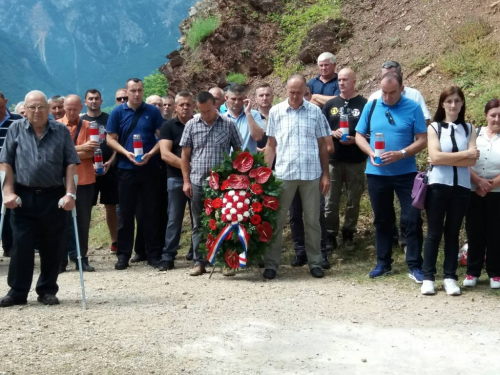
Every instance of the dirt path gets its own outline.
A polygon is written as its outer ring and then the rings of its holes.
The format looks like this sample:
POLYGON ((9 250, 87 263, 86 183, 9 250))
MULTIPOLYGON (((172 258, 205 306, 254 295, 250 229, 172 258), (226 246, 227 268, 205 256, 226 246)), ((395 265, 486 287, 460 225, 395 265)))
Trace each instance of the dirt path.
MULTIPOLYGON (((97 266, 98 272, 85 275, 89 310, 81 311, 78 273, 73 271, 60 275, 60 306, 48 307, 38 304, 34 293, 30 294, 28 306, 0 309, 0 374, 228 374, 232 373, 263 374, 498 374, 498 362, 494 351, 500 343, 498 320, 500 302, 497 295, 490 292, 486 284, 459 297, 448 297, 441 291, 434 297, 421 297, 414 283, 391 278, 375 281, 347 281, 335 276, 335 271, 328 271, 326 278, 319 280, 310 277, 305 268, 297 270, 286 267, 280 270, 279 278, 271 282, 262 282, 257 274, 251 272, 239 273, 235 278, 225 278, 216 273, 210 281, 207 276, 189 277, 187 261, 179 261, 177 269, 162 274, 145 265, 135 266, 125 271, 114 271, 112 257, 100 257, 91 263, 97 266)), ((0 285, 3 295, 7 288, 6 280, 7 264, 5 260, 0 265, 0 285)))

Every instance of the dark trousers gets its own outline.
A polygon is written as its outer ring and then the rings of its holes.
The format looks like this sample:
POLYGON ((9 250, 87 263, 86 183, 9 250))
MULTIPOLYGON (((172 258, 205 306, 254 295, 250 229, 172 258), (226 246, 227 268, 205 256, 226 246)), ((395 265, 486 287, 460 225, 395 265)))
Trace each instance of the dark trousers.
MULTIPOLYGON (((13 239, 12 231, 10 223, 10 211, 12 210, 7 209, 5 215, 4 220, 4 224, 1 237, 3 250, 5 251, 9 251, 12 249, 13 239)), ((0 194, 0 207, 3 202, 3 194, 0 194)))
MULTIPOLYGON (((88 185, 78 185, 77 190, 77 198, 75 202, 77 227, 79 240, 80 251, 83 263, 88 263, 88 259, 87 255, 88 251, 88 243, 93 199, 95 192, 95 184, 90 184, 88 185)), ((61 259, 61 265, 65 267, 68 263, 68 254, 70 260, 77 262, 77 256, 76 239, 74 229, 73 220, 70 216, 68 227, 68 247, 63 253, 61 259)))
POLYGON ((15 191, 22 201, 22 206, 11 211, 11 225, 13 233, 13 243, 9 268, 8 283, 11 289, 7 294, 17 301, 26 301, 32 283, 34 267, 34 256, 35 244, 38 240, 40 262, 40 275, 36 287, 36 293, 41 296, 48 294, 55 295, 58 291, 57 281, 61 254, 67 247, 67 238, 66 234, 68 218, 70 213, 58 208, 58 201, 66 194, 63 186, 39 193, 16 185, 15 191))
POLYGON ((137 227, 135 240, 134 245, 134 250, 136 254, 146 259, 146 253, 144 235, 144 229, 142 217, 142 212, 143 212, 141 199, 139 196, 136 211, 136 223, 137 227))
POLYGON ((480 277, 484 262, 485 255, 486 253, 486 272, 490 278, 496 277, 500 277, 500 192, 490 192, 484 197, 479 196, 474 191, 470 195, 470 201, 468 210, 466 216, 466 229, 468 240, 467 269, 467 274, 476 277, 480 277))
MULTIPOLYGON (((174 261, 178 252, 185 209, 187 203, 191 212, 190 201, 183 191, 183 177, 171 177, 167 179, 168 197, 168 218, 169 218, 164 240, 165 245, 162 254, 162 261, 174 261)), ((191 252, 192 250, 192 240, 191 242, 191 252)))
POLYGON ((443 270, 444 278, 458 279, 456 272, 458 265, 459 241, 459 235, 462 222, 467 210, 471 190, 460 186, 450 186, 439 184, 433 184, 428 187, 425 206, 428 224, 428 228, 424 248, 424 260, 422 270, 424 274, 424 280, 435 281, 436 265, 440 243, 444 232, 444 259, 443 270))
POLYGON ((207 262, 203 257, 199 250, 199 246, 201 242, 201 216, 204 209, 204 195, 203 186, 192 184, 192 197, 191 202, 192 224, 192 234, 191 238, 193 251, 193 261, 195 266, 200 265, 205 265, 207 262))
POLYGON ((395 221, 395 217, 393 208, 394 192, 397 196, 401 206, 401 219, 405 227, 407 242, 406 263, 410 269, 422 267, 422 257, 421 253, 423 238, 422 227, 418 225, 421 212, 412 206, 412 202, 411 193, 416 173, 410 173, 396 176, 383 176, 367 174, 368 190, 372 207, 374 212, 374 225, 376 229, 376 238, 377 264, 385 266, 391 265, 393 261, 392 256, 392 232, 395 221))
POLYGON ((158 208, 159 177, 158 168, 142 167, 137 169, 118 169, 119 191, 120 219, 118 230, 118 244, 117 257, 128 261, 131 256, 134 243, 135 219, 139 196, 142 204, 142 212, 143 229, 147 259, 150 261, 157 260, 161 257, 161 245, 159 241, 158 230, 159 206, 158 208))
MULTIPOLYGON (((297 257, 306 257, 305 239, 305 235, 303 217, 303 209, 301 200, 299 190, 297 189, 289 209, 290 223, 292 239, 294 244, 294 249, 297 257)), ((327 232, 325 216, 325 198, 321 193, 320 200, 320 216, 319 221, 321 229, 321 251, 323 255, 326 255, 327 232)))

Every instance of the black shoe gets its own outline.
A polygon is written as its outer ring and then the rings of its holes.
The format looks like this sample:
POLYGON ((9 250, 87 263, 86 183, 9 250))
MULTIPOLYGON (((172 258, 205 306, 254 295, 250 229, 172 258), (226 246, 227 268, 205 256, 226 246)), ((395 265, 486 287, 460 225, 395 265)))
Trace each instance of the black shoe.
MULTIPOLYGON (((87 272, 94 272, 95 270, 95 268, 87 263, 86 262, 82 262, 82 271, 87 272)), ((79 269, 78 262, 76 262, 75 269, 76 270, 78 271, 79 269)))
POLYGON ((3 253, 3 257, 10 257, 10 250, 4 249, 3 253))
POLYGON ((58 299, 55 295, 50 294, 46 294, 42 296, 38 296, 37 301, 44 304, 45 305, 56 305, 60 303, 58 299))
POLYGON ((306 264, 307 264, 308 261, 306 256, 296 256, 292 262, 291 261, 291 266, 294 267, 300 267, 306 264))
POLYGON ((327 254, 322 254, 323 261, 322 261, 320 265, 322 269, 326 270, 331 268, 331 265, 329 261, 328 256, 327 254))
POLYGON ((271 269, 265 269, 265 271, 263 273, 263 277, 266 279, 271 280, 275 278, 276 276, 276 271, 275 271, 271 269))
POLYGON ((310 269, 311 276, 313 276, 315 278, 320 278, 324 277, 324 272, 322 268, 320 267, 315 267, 310 269))
POLYGON ((17 301, 12 297, 7 295, 0 300, 0 308, 3 307, 10 307, 16 305, 26 305, 27 303, 27 301, 25 300, 21 301, 17 301))
POLYGON ((131 259, 130 260, 131 263, 136 263, 144 261, 145 261, 148 259, 144 256, 136 253, 134 257, 131 259))
POLYGON ((154 268, 158 268, 160 264, 160 259, 155 259, 148 261, 147 264, 152 267, 154 268))
POLYGON ((115 270, 124 270, 129 267, 128 261, 124 259, 118 259, 117 263, 115 265, 115 270))
POLYGON ((190 261, 193 260, 193 252, 188 252, 185 257, 186 259, 186 260, 190 261))
POLYGON ((158 268, 159 271, 168 271, 174 269, 174 262, 172 261, 160 261, 158 268))
POLYGON ((264 262, 261 258, 261 260, 259 260, 257 264, 258 266, 258 268, 265 268, 264 262))
POLYGON ((332 237, 327 240, 326 249, 326 251, 332 251, 338 248, 338 245, 336 237, 332 237))

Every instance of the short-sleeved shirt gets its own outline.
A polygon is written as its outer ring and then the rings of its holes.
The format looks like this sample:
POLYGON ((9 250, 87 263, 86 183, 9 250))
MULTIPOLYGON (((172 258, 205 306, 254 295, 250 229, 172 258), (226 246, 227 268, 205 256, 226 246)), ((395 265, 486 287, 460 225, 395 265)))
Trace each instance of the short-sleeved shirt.
MULTIPOLYGON (((158 108, 152 105, 147 104, 143 102, 140 107, 144 109, 135 128, 124 145, 125 140, 123 139, 131 125, 135 114, 135 110, 131 109, 126 102, 114 108, 109 116, 108 122, 106 128, 106 132, 118 134, 119 143, 129 152, 133 152, 133 137, 136 133, 140 135, 143 143, 143 149, 144 153, 150 152, 157 143, 156 131, 160 129, 164 120, 158 108)), ((149 159, 148 163, 143 166, 137 166, 128 160, 124 155, 118 154, 119 161, 118 168, 128 169, 149 168, 157 168, 159 160, 158 154, 149 159)))
MULTIPOLYGON (((168 140, 172 141, 172 148, 171 152, 178 157, 181 158, 182 150, 180 143, 185 126, 177 117, 176 117, 168 121, 164 122, 160 130, 160 140, 168 140)), ((167 167, 167 173, 168 177, 182 177, 182 173, 181 169, 177 168, 166 163, 167 167)))
MULTIPOLYGON (((332 131, 338 130, 340 125, 340 115, 347 114, 349 121, 349 135, 355 137, 356 132, 355 129, 367 100, 360 95, 358 95, 348 100, 344 99, 340 96, 338 96, 326 102, 323 108, 323 113, 326 117, 332 131)), ((330 155, 330 162, 337 162, 358 163, 365 162, 367 157, 359 148, 356 144, 348 145, 341 144, 337 138, 333 137, 334 147, 334 153, 330 155)))
MULTIPOLYGON (((78 181, 78 185, 88 185, 96 182, 95 172, 93 164, 93 158, 81 159, 81 164, 77 166, 78 181)), ((79 146, 84 144, 90 140, 89 127, 89 122, 82 119, 82 125, 80 131, 76 140, 75 145, 79 146)), ((77 129, 78 124, 80 119, 76 120, 76 122, 70 122, 65 114, 64 118, 63 116, 59 121, 67 126, 70 133, 72 139, 74 139, 77 129)))
MULTIPOLYGON (((500 134, 496 134, 490 139, 486 132, 486 128, 483 127, 478 129, 479 133, 476 142, 478 150, 480 151, 480 156, 476 163, 472 168, 480 177, 488 179, 493 179, 500 175, 500 134)), ((491 190, 491 192, 500 192, 500 187, 496 187, 491 190)), ((472 182, 472 190, 476 192, 477 185, 472 182)))
POLYGON ((277 177, 283 180, 314 180, 321 177, 322 171, 319 154, 318 138, 326 137, 331 135, 330 129, 327 121, 320 108, 304 100, 301 106, 295 110, 289 104, 287 99, 272 108, 269 113, 267 135, 276 139, 277 146, 276 151, 276 173, 277 177))
MULTIPOLYGON (((239 116, 237 118, 233 117, 229 110, 224 114, 236 123, 236 126, 240 133, 242 137, 243 141, 242 149, 244 150, 248 149, 248 151, 254 155, 257 151, 257 143, 251 136, 247 117, 243 109, 239 116)), ((251 109, 251 114, 257 124, 262 128, 262 123, 261 116, 259 112, 251 109)))
POLYGON ((180 143, 181 147, 191 148, 191 168, 190 179, 191 183, 200 186, 204 185, 211 169, 221 164, 224 158, 224 153, 229 153, 231 148, 238 148, 242 146, 243 142, 242 138, 233 120, 224 115, 219 115, 210 127, 200 116, 196 116, 186 124, 180 143))
MULTIPOLYGON (((399 151, 407 147, 413 143, 415 138, 415 134, 426 133, 427 129, 425 119, 421 108, 419 104, 412 100, 402 96, 399 102, 392 106, 388 106, 381 100, 377 100, 371 120, 370 135, 370 146, 375 150, 375 133, 383 133, 385 140, 385 151, 399 151), (391 124, 386 114, 388 110, 395 123, 391 124)), ((417 171, 415 156, 409 156, 396 162, 384 166, 376 167, 370 161, 367 163, 366 174, 380 175, 385 176, 391 176, 411 173, 417 171)), ((368 118, 373 102, 368 102, 365 106, 355 131, 366 136, 368 122, 368 118)))
MULTIPOLYGON (((406 97, 416 102, 420 105, 426 120, 430 120, 431 116, 424 99, 421 93, 417 90, 413 88, 405 86, 402 94, 406 97)), ((376 99, 382 99, 382 91, 378 90, 370 95, 368 101, 370 102, 376 99)))
POLYGON ((68 164, 81 164, 67 126, 53 120, 49 120, 45 131, 39 140, 28 120, 24 118, 12 123, 8 130, 3 149, 0 154, 0 163, 7 163, 13 168, 15 175, 15 183, 30 187, 37 187, 44 188, 62 186, 68 164))
POLYGON ((338 84, 338 77, 336 73, 335 76, 329 81, 325 83, 320 80, 321 75, 318 76, 308 81, 307 85, 308 85, 311 91, 311 94, 318 94, 328 96, 336 96, 340 94, 340 90, 338 84))
POLYGON ((0 121, 0 152, 3 145, 7 131, 12 122, 16 120, 22 119, 23 117, 17 114, 10 113, 7 109, 6 114, 4 118, 0 121))
POLYGON ((113 151, 107 144, 106 139, 106 128, 109 117, 109 114, 102 112, 98 117, 92 117, 85 113, 81 118, 90 122, 94 122, 94 121, 98 124, 99 128, 99 146, 102 152, 103 157, 103 161, 106 162, 112 157, 113 151))

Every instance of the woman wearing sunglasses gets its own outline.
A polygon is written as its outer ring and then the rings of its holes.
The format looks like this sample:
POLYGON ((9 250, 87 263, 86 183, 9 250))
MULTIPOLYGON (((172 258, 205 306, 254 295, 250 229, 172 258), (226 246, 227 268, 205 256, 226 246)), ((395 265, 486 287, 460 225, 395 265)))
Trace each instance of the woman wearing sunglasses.
POLYGON ((471 125, 465 122, 465 98, 461 88, 452 85, 441 93, 437 110, 434 117, 434 121, 428 128, 428 143, 429 161, 433 167, 429 175, 429 185, 426 198, 426 211, 428 223, 428 229, 424 247, 424 260, 422 270, 424 274, 424 280, 420 292, 425 295, 431 295, 435 293, 434 286, 439 245, 444 231, 444 262, 443 266, 444 282, 444 289, 448 295, 460 295, 461 291, 457 284, 458 279, 456 272, 458 266, 459 234, 463 219, 466 213, 471 189, 469 167, 474 166, 479 155, 476 145, 476 134, 471 125))

